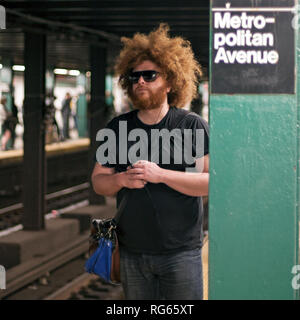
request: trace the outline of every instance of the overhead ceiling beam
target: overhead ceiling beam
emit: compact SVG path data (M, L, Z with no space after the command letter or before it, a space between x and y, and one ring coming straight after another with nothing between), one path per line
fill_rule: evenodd
M57 13L59 12L51 12L51 13L43 11L44 12L34 12L34 14L42 18L61 19L61 18L68 19L76 20L85 19L93 19L116 20L126 20L130 19L137 20L141 20L146 18L150 20L156 19L155 20L163 19L170 20L168 19L185 20L204 20L208 21L210 17L206 14L199 14L195 13L191 14L187 14L171 13L150 15L146 12L141 12L135 15L133 12L126 14L114 14L110 13L110 14L105 13L87 12L82 13L82 12L71 13L63 12Z
M30 15L21 13L15 10L10 9L6 9L6 12L11 15L16 16L24 20L26 20L36 24L44 25L46 27L50 26L53 27L59 28L63 28L77 32L81 32L86 33L92 35L100 36L100 37L110 41L113 42L119 42L120 38L116 35L106 32L76 25L70 23L66 23L57 21L49 20L42 18L37 17Z
M178 27L185 26L189 26L195 29L200 26L207 26L207 22L203 21L164 21L156 20L150 21L146 20L142 21L113 21L93 20L87 20L86 23L96 26L125 26L123 27L130 26L136 27L151 26L155 26L155 25L160 23L161 22L167 22L170 24L174 24L172 25Z
M112 0L101 1L97 0L81 1L51 1L47 1L43 1L42 6L41 5L41 1L6 1L5 7L9 8L30 9L40 7L43 7L43 9L58 8L107 8L111 9L111 8L124 10L141 9L146 10L149 8L156 10L160 10L163 8L168 8L172 10L172 8L182 8L184 9L189 8L189 10L200 9L206 10L209 6L209 1L203 1L199 7L199 0L184 0L184 4L182 0L151 0L151 2L143 0L129 0L125 1L119 0L118 1Z

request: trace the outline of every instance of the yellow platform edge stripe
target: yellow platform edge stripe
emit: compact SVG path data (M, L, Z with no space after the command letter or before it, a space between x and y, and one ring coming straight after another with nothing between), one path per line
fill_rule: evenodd
M203 276L203 300L208 300L208 251L209 247L208 234L204 239L204 243L202 247L202 258Z
M89 147L90 143L90 139L88 138L83 138L79 139L62 142L59 142L46 145L45 148L47 156L49 156L68 153L75 151L83 150L87 150ZM23 149L20 149L16 150L0 151L0 165L10 164L9 163L21 161L23 157Z

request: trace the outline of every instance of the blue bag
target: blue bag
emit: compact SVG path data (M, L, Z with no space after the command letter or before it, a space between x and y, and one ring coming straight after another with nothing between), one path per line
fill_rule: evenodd
M89 258L85 264L85 270L89 273L95 274L99 276L104 282L116 283L120 282L119 269L120 265L118 245L117 236L115 231L116 227L114 219L100 220L94 219L92 222L92 229L90 239L90 252L93 251Z
M86 261L85 268L87 272L97 274L104 281L112 283L121 283L120 274L120 257L118 239L116 230L118 223L126 205L130 195L130 193L124 188L121 192L125 193L124 194L114 218L110 219L93 219L92 221L89 250L90 258Z
M103 238L100 238L98 247L96 250L92 255L86 262L85 267L87 272L89 273L93 273L98 275L104 280L108 282L112 281L111 280L110 276L111 266L112 248L112 244L111 240Z

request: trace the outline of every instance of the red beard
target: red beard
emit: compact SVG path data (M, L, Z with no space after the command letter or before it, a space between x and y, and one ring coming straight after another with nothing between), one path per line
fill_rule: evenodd
M144 89L148 91L148 96L140 96L134 92L132 91L132 87L129 91L129 97L131 100L135 109L144 110L156 109L160 107L162 105L166 98L166 86L162 86L159 88L154 92L147 88Z

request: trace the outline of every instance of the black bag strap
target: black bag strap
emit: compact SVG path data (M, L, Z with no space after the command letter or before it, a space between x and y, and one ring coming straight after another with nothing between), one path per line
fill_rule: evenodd
M178 127L180 123L184 120L187 115L191 113L190 111L183 109L178 109L176 114L175 115L175 119L174 119L172 124L171 125L171 130L172 130Z
M116 225L117 225L124 210L130 196L130 190L128 189L129 190L125 190L124 195L122 198L122 199L116 213L114 218L113 219Z

